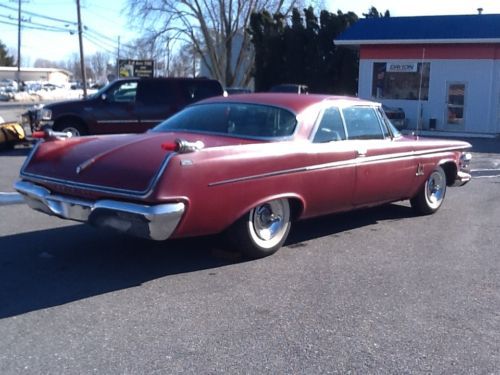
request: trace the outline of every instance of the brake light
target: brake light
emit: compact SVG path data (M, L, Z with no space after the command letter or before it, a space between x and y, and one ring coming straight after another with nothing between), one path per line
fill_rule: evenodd
M186 153L198 151L204 148L204 142L200 141L191 142L186 140L180 139L176 139L174 142L170 141L161 144L161 148L166 151L171 151L181 153Z
M32 132L32 138L48 140L60 140L73 137L71 132L57 132L50 129L47 129L43 131L38 131Z

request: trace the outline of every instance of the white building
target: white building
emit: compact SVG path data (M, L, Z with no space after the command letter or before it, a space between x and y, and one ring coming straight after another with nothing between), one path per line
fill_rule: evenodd
M388 106L404 108L410 129L427 129L481 136L500 135L500 14L489 15L435 16L376 18L361 19L338 37L334 44L358 47L360 57L358 91L359 97L380 101Z
M20 67L20 81L42 81L49 82L56 85L66 85L70 80L72 74L68 71L63 69L47 68L30 68ZM0 80L4 79L15 80L17 79L17 67L0 67Z

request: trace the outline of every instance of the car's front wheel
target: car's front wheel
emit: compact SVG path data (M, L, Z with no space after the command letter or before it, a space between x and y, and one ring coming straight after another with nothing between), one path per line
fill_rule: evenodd
M430 175L422 188L415 197L410 200L411 205L417 214L427 215L436 212L441 206L445 197L447 184L446 181L446 175L443 169L438 166Z
M84 125L75 120L65 120L54 127L54 130L67 133L71 133L71 136L74 137L87 135L88 133Z
M288 199L277 199L261 204L255 207L247 214L243 217L231 228L229 233L232 244L247 257L254 258L261 258L273 254L282 246L286 239L290 230L291 224L290 205Z

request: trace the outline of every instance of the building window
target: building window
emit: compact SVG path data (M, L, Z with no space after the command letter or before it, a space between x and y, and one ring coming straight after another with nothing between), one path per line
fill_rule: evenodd
M404 62L378 62L373 64L373 73L372 96L377 99L390 99L415 100L419 100L419 91L421 87L420 96L420 100L428 100L430 68L430 63Z

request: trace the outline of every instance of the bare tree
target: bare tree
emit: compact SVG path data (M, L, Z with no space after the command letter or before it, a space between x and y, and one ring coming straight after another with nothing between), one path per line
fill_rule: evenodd
M266 9L273 13L280 12L287 14L301 0L129 0L129 15L131 20L141 20L141 27L147 30L147 38L151 40L176 40L181 41L182 45L191 45L202 64L206 67L213 78L217 79L227 86L240 85L247 85L251 78L251 74L253 55L249 36L246 32L252 12Z
M93 76L95 77L95 81L101 84L107 81L108 65L110 58L108 54L100 52L96 52L94 55L90 56L90 66L93 72Z
M193 71L193 56L194 50L187 45L180 48L176 54L172 56L169 68L169 75L176 77L192 77L196 74Z

